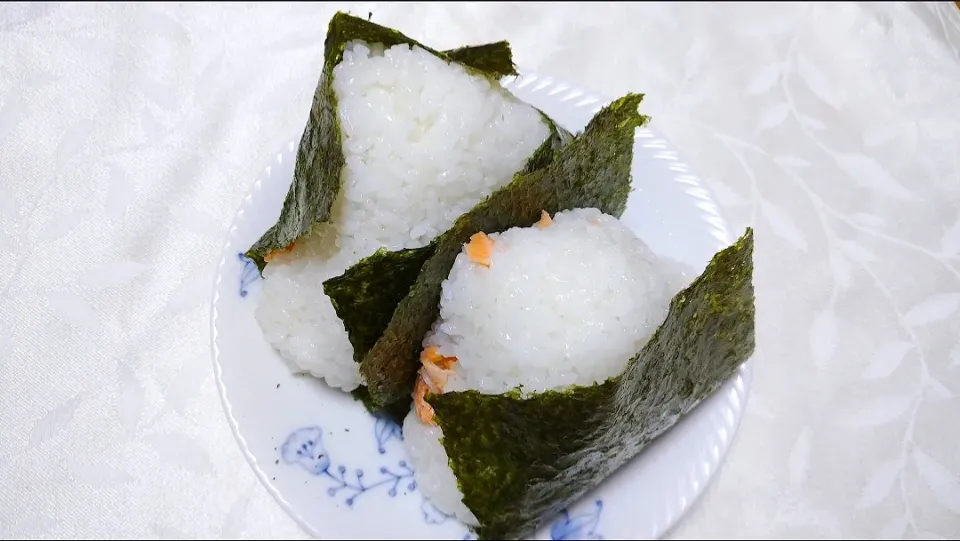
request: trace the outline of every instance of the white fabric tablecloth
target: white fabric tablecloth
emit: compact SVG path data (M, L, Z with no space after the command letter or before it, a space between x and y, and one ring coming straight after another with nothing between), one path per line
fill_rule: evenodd
M713 189L735 231L750 223L756 227L757 354L754 385L743 424L724 467L701 501L671 534L675 537L954 537L960 534L960 44L960 11L952 4L528 4L520 5L3 3L0 7L0 537L306 537L254 478L227 426L212 373L209 338L210 287L225 230L252 181L283 143L301 132L319 73L325 27L335 9L352 10L442 48L509 38L519 64L612 96L645 91L653 125L676 143Z

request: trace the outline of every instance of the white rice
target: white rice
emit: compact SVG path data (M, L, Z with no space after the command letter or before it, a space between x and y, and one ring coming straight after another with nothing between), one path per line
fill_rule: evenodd
M462 501L463 496L458 486L457 480L448 462L448 457L441 442L442 430L437 426L425 425L412 410L404 420L402 430L404 443L419 489L432 504L443 513L471 526L480 525L475 516Z
M328 385L350 391L363 383L344 328L321 284L382 247L392 250L425 246L483 198L510 181L550 133L538 112L482 77L469 74L459 64L449 64L419 48L400 45L386 49L354 41L346 46L342 62L334 68L333 88L336 93L345 159L341 191L334 205L331 222L299 241L292 252L275 257L265 268L263 290L255 315L269 343L300 370L325 379Z
M499 394L518 387L526 394L575 385L592 385L622 373L630 359L645 345L667 314L671 298L684 279L675 277L676 267L659 259L645 244L615 218L590 208L558 213L548 227L513 228L501 234L491 234L494 245L489 268L473 262L464 251L457 258L442 289L440 317L424 341L424 347L437 346L439 355L458 358L443 392L471 389L487 394ZM441 428L423 425L413 410L404 421L404 439L422 491L436 507L470 525L477 521L465 505L440 440Z

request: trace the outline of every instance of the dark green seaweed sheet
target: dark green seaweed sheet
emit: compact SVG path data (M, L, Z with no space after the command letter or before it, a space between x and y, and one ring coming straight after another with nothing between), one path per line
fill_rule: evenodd
M492 43L475 46L467 46L441 52L452 60L499 79L508 76L516 75L516 70L512 60L512 49L506 40Z
M734 245L717 254L700 277L673 298L667 318L644 348L632 359L622 375L598 385L546 392L524 399L516 391L502 395L482 395L473 391L426 396L444 433L443 442L467 505L482 524L477 533L481 539L521 539L533 533L556 514L607 478L711 394L753 353L755 345L754 326L755 313L752 274L753 231L749 229Z
M387 47L401 44L416 45L443 59L460 63L469 71L496 80L516 73L509 44L504 41L472 47L464 47L444 52L439 52L423 45L397 31L338 11L331 19L325 41L324 64L309 116L299 145L293 179L278 220L245 254L255 262L262 273L265 263L264 257L272 251L284 249L309 232L316 225L329 220L332 206L339 192L341 171L345 163L342 150L340 130L336 113L336 97L332 87L333 69L341 61L346 43L353 40L362 40L368 43L380 43Z
M342 275L328 280L322 284L336 311L343 321L353 348L355 360L360 363L364 354L372 348L388 325L394 309L403 299L418 276L423 265L433 253L436 244L432 243L424 247L391 252L381 249L359 262ZM344 317L348 315L361 315L364 317Z
M364 403L375 410L403 411L409 405L419 363L418 358L422 339L437 316L441 286L463 244L476 232L500 232L515 226L528 226L539 220L541 209L551 213L577 208L594 207L609 215L620 216L625 208L631 185L631 169L635 129L649 120L637 111L643 95L630 94L612 103L597 114L583 132L560 149L546 167L517 176L509 185L499 190L458 219L453 227L435 240L432 255L424 263L414 285L396 283L397 289L409 292L394 310L383 333L361 361L361 373L367 382ZM393 275L403 268L396 258L382 257L375 261L369 260L359 264L364 273ZM327 287L333 282L324 283L326 293L342 306L358 305L359 290ZM360 328L363 320L372 317L383 318L354 310L337 310L347 330ZM366 288L367 293L385 297L393 293ZM355 267L333 281L342 280L360 271ZM386 301L383 314L393 307Z

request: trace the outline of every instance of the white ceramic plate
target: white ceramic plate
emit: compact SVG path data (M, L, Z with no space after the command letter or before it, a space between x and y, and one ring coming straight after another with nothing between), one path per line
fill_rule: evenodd
M360 403L310 377L294 375L263 338L252 313L259 293L259 275L254 264L241 255L277 218L292 176L298 134L274 159L247 195L228 233L215 282L212 307L212 343L215 372L227 417L241 448L260 480L281 504L308 532L320 538L471 539L466 527L438 512L417 490L404 451L400 427L369 415ZM537 534L536 539L658 538L669 529L700 495L722 459L737 428L746 399L751 371L749 362L714 395L636 458ZM743 232L729 232L710 194L684 162L676 150L652 129L637 131L633 162L633 191L622 219L657 253L687 263L700 273L712 255ZM543 76L528 74L504 82L519 98L539 108L571 131L580 131L607 100Z

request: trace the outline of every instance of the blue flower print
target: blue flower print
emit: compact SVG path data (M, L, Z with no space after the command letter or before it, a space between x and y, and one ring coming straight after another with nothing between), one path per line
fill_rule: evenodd
M560 520L553 524L550 531L551 539L556 540L598 540L603 538L596 533L603 505L602 500L595 500L593 510L577 515L572 515L566 510L562 511Z

